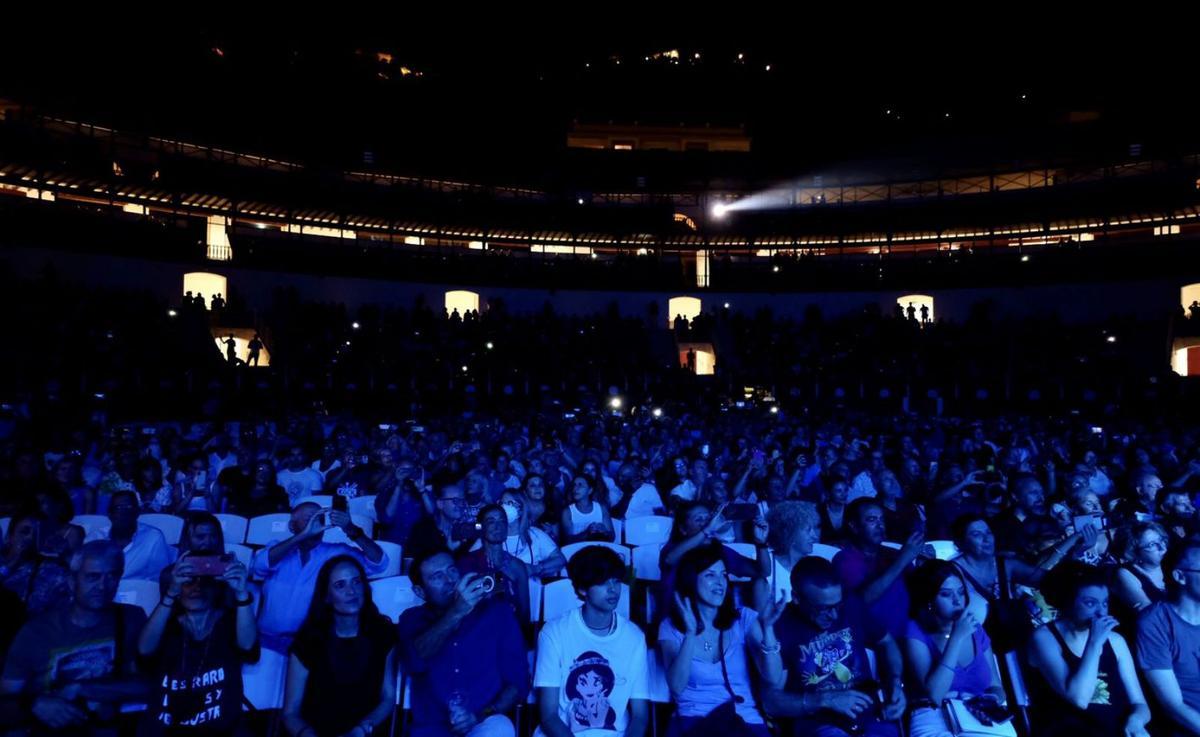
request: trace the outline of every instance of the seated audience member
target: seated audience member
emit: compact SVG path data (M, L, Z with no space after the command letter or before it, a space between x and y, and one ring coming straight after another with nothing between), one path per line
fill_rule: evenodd
M1033 632L1030 616L1032 600L1018 589L1018 585L1037 587L1053 560L1046 560L1038 568L1010 555L997 553L995 538L985 517L979 514L967 513L955 520L951 527L951 535L960 553L952 560L958 567L968 588L967 610L983 625L993 640L992 645L999 652L1006 652L1025 645L1028 635Z
M253 611L254 598L247 590L248 570L235 560L218 575L198 573L187 551L172 567L169 582L157 607L153 610L138 639L138 651L153 689L141 734L192 735L222 735L245 734L242 724L242 664L258 659L257 629Z
M762 609L766 602L783 597L785 601L791 601L791 570L798 561L812 553L815 544L820 542L820 519L816 506L810 502L786 501L772 506L767 516L769 528L768 539L772 556L771 573L760 582L755 595L755 603Z
M1169 533L1174 540L1181 540L1200 533L1200 517L1189 493L1179 489L1169 489L1161 494L1161 498L1158 508L1159 513L1156 519Z
M336 737L340 736L363 737L370 735L391 716L395 703L395 650L397 639L395 627L375 606L365 570L357 556L339 554L324 560L313 588L308 613L293 643L288 663L282 716L284 726L292 737Z
M457 563L462 573L474 573L493 578L496 593L512 605L520 621L525 622L529 621L530 604L529 587L529 568L521 561L504 549L507 536L507 518L501 505L487 505L480 510L477 519L482 528L479 548L459 556Z
M538 692L540 724L536 733L550 737L643 737L649 718L648 670L646 641L642 629L617 613L626 571L623 562L614 551L600 546L590 546L578 551L567 564L571 582L582 602L582 606L545 625L539 634L534 682Z
M283 468L276 473L276 483L283 488L289 500L289 504L293 506L303 499L315 495L321 494L324 486L324 476L308 465L308 460L303 447L294 444L288 451L282 462Z
M531 472L525 476L523 491L526 500L530 527L540 529L557 542L561 532L560 527L561 513L553 504L553 499L548 499L545 479L542 475Z
M254 463L252 477L248 484L234 484L225 500L226 512L251 518L267 514L287 512L291 507L287 493L277 482L275 468L269 459L258 458Z
M901 687L902 659L897 642L878 621L868 615L860 600L843 598L843 586L831 563L812 555L801 560L792 568L792 604L786 608L775 627L782 650L785 686L765 689L763 700L766 712L773 717L792 720L792 733L797 736L840 737L857 734L873 737L897 737L900 731L896 722L905 712L905 698ZM886 702L879 704L876 695L881 685L872 674L865 648L877 651Z
M46 558L38 553L38 545L41 517L30 513L20 513L11 519L8 536L4 543L4 556L0 564L0 584L20 599L28 616L36 616L57 608L70 600L72 593L71 575L59 560Z
M999 549L1014 554L1022 559L1031 560L1037 557L1040 542L1058 528L1048 516L1043 485L1036 477L1028 473L1014 478L1010 487L1014 504L1012 508L990 522L996 537Z
M173 561L174 556L160 529L137 522L140 513L135 492L129 491L118 491L112 495L108 510L108 516L111 522L108 538L123 549L125 565L123 578L158 581L161 572Z
M655 486L647 481L643 481L636 466L631 463L622 463L615 474L615 484L620 494L620 498L612 507L611 513L614 518L623 519L663 514L665 506Z
M405 553L415 558L426 556L430 551L447 548L453 551L470 549L462 546L469 541L473 541L477 536L471 519L466 516L466 502L464 492L460 486L452 484L442 487L435 502L434 514L423 517L412 526L408 539L404 545Z
M418 473L412 460L402 459L396 464L394 472L397 481L385 490L377 493L374 500L379 538L403 546L408 539L414 525L426 515L435 513L435 506L424 486L424 472ZM334 488L333 493L339 492Z
M1168 598L1147 608L1139 618L1137 634L1137 669L1145 678L1156 704L1156 726L1174 730L1175 734L1200 735L1200 658L1196 657L1200 649L1200 541L1193 538L1172 546L1164 566L1167 577Z
M30 728L35 734L80 735L115 735L121 705L146 701L146 684L136 673L137 638L147 619L140 607L113 603L122 574L123 555L119 546L111 541L99 540L85 543L71 559L73 593L71 603L25 623L10 648L0 683L0 695L21 698L19 707L6 715L5 726Z
M869 615L883 623L895 639L904 636L907 624L908 598L905 577L923 548L923 530L919 529L910 536L899 551L883 545L886 535L883 509L879 502L871 498L861 498L848 505L846 511L849 536L846 545L833 559L833 565L846 591L855 593L867 607Z
M1114 614L1124 627L1123 631L1133 634L1136 630L1137 614L1166 598L1166 581L1162 563L1169 548L1169 536L1165 529L1155 522L1135 522L1127 528L1123 528L1116 537L1116 546L1121 554L1122 562L1115 572L1112 584L1113 608Z
M970 593L959 569L953 563L931 559L918 567L910 578L910 620L903 644L903 651L909 680L908 699L910 708L909 737L945 737L953 734L941 707L946 698L968 700L985 698L998 705L1005 701L996 663L987 634L968 606Z
M523 701L529 690L529 668L520 623L510 607L484 590L481 575L468 573L461 576L448 549L414 561L411 572L414 590L426 603L403 612L399 625L400 653L405 672L412 677L412 737L450 737L457 734L473 737L513 737L516 731L506 714Z
M725 734L750 734L766 737L767 729L753 693L750 661L765 685L782 686L782 662L774 627L787 601L782 598L765 606L761 614L749 608L735 605L721 551L713 546L701 546L687 553L678 565L675 581L675 608L659 627L658 640L668 684L677 706L668 734L681 736L720 727ZM728 723L734 715L748 726L744 731Z
M70 557L84 543L85 533L83 527L71 523L74 513L73 505L69 496L58 487L51 485L39 490L36 496L36 502L42 521L39 531L39 551L41 555L59 560L65 565L69 565Z
M1041 679L1033 679L1033 722L1038 735L1103 735L1145 737L1150 716L1129 648L1124 638L1115 631L1117 620L1108 615L1109 592L1106 573L1088 565L1073 561L1061 565L1042 582L1047 601L1059 612L1055 620L1035 630L1029 648L1029 663Z
M1115 520L1122 524L1126 524L1136 521L1147 521L1153 519L1159 510L1158 498L1163 488L1163 483L1156 473L1147 467L1133 472L1130 477L1130 489L1121 497L1110 500L1110 511Z
M386 553L351 521L348 513L321 507L312 501L299 504L292 513L289 526L292 536L267 548L255 557L253 568L254 577L263 581L262 600L258 620L262 646L280 653L287 653L293 636L297 633L311 609L309 602L314 596L314 589L327 561L336 557L349 555L364 564L371 574L383 572L387 564ZM334 527L340 527L351 540L361 546L361 550L342 543L327 543L322 540L323 532Z
M846 523L846 515L849 485L843 478L832 478L824 490L821 503L818 508L820 516L820 529L821 537L827 544L838 545L843 544L849 533Z
M502 493L500 504L508 520L507 535L504 545L506 551L528 566L530 578L548 578L557 576L566 566L566 559L553 539L540 528L531 526L527 501L521 492L509 489Z
M566 544L588 540L612 541L615 536L609 512L603 499L604 493L597 490L597 485L586 476L578 475L572 479L568 493L568 504L562 513L561 525L562 530L560 539Z

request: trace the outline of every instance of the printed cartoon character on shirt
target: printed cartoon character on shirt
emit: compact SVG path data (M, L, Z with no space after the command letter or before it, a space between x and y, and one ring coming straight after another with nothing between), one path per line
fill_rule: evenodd
M804 684L810 686L819 686L823 689L846 688L854 679L855 674L851 669L854 663L847 664L854 654L854 642L851 629L847 627L837 631L821 633L807 644L800 647L799 665ZM827 682L831 675L837 683Z
M616 682L616 677L607 659L593 651L585 651L572 662L566 685L566 693L571 702L570 716L572 733L595 729L615 730L616 713L608 701Z

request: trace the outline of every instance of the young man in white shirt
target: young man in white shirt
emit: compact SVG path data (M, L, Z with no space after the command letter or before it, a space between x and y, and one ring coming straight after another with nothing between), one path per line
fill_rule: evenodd
M534 684L537 689L541 725L535 734L545 737L644 737L649 715L647 651L644 634L636 625L617 613L625 571L624 563L611 549L592 545L577 552L567 565L570 578L583 606L544 626L539 636Z
M174 555L160 529L138 522L139 510L136 491L121 490L112 495L108 511L111 527L108 532L108 538L122 549L124 556L123 579L157 581L162 570L174 561Z
M288 494L290 504L294 506L302 499L321 493L324 486L324 478L321 473L307 465L307 458L302 447L298 446L293 446L283 460L284 469L278 471L276 481Z

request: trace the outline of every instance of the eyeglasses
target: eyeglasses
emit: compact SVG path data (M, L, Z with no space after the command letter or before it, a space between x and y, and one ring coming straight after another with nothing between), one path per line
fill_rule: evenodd
M1166 550L1167 546L1166 542L1160 539L1138 546L1138 550L1145 552L1152 550Z
M1200 569L1192 568L1184 568L1178 567L1173 569L1175 571L1191 573L1200 573Z

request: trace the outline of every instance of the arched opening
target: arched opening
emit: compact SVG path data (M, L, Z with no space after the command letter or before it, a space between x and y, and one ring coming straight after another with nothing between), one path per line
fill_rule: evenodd
M1200 376L1200 337L1183 337L1175 339L1171 359L1171 369L1180 376Z
M934 299L931 295L917 294L909 294L897 298L898 311L907 319L911 319L919 323L931 323L935 321Z
M229 298L226 277L222 275L208 272L190 272L183 275L183 293L191 292L193 296L198 295L204 295L206 307L210 310L213 296L219 293L227 303Z
M1185 313L1190 316L1189 307L1195 302L1200 302L1200 283L1193 283L1181 287L1180 292L1180 303Z
M669 299L668 307L667 322L667 327L673 327L675 318L681 315L690 322L702 312L702 304L699 298L684 296L674 297Z
M480 297L478 293L466 290L452 290L445 293L445 310L447 315L452 314L456 310L461 317L469 311L478 311L480 307Z
M680 366L689 369L695 374L701 376L714 375L716 359L715 352L712 343L698 343L682 342L678 346Z
M228 357L228 348L226 341L232 336L234 343L234 354L239 363L250 364L250 343L258 333L253 328L236 328L216 327L211 330L221 357ZM250 365L264 367L270 366L270 352L260 337L259 341L261 345L257 362Z

